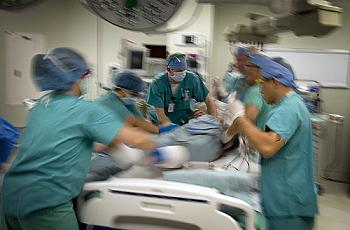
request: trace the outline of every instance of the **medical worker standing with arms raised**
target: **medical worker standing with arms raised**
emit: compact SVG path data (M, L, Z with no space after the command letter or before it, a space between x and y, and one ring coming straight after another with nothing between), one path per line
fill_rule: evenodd
M231 114L233 114L233 126L236 126L248 139L250 145L256 149L262 155L261 170L262 168L261 184L262 200L264 215L266 216L270 230L309 230L313 229L315 216L318 212L316 192L314 182L314 177L312 141L312 131L310 115L301 98L294 90L296 87L291 73L288 69L273 61L268 57L260 54L250 55L249 61L251 65L255 65L256 70L260 77L262 95L267 102L274 105L270 112L264 127L264 132L257 128L247 117L243 116L244 112L242 103L238 101L232 102Z
M191 72L186 70L187 66L186 61L186 54L176 53L171 55L167 59L167 71L156 76L151 85L149 91L147 102L156 108L156 115L161 125L169 125L173 123L178 125L182 125L197 114L192 114L191 105L191 99L194 99L198 102L205 102L209 114L216 116L216 107L211 96L210 96L207 88L198 76Z
M110 115L109 111L95 103L86 101L79 97L86 92L86 86L89 69L83 57L75 51L69 48L57 48L52 50L47 54L37 54L32 60L33 79L41 91L52 90L52 92L43 97L29 113L25 130L20 142L19 153L4 178L2 197L2 205L0 230L7 230L47 230L78 229L77 221L70 201L80 193L88 170L94 141L112 146L122 142L150 152L156 147L154 142L150 141L142 131L128 127L123 127L123 123L115 116Z

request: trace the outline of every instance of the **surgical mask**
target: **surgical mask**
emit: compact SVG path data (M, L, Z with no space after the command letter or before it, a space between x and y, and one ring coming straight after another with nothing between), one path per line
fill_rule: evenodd
M179 82L180 82L184 79L186 75L186 71L183 71L179 72L174 72L173 75L170 76L174 81Z
M85 78L81 80L79 87L80 87L81 95L85 95L88 94L88 85L89 81L88 83L88 78Z

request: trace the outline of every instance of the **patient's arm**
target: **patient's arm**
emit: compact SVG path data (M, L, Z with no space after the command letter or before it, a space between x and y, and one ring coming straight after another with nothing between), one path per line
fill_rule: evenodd
M205 100L205 103L207 107L207 110L208 114L213 115L211 116L217 117L217 113L216 106L211 96L208 94Z

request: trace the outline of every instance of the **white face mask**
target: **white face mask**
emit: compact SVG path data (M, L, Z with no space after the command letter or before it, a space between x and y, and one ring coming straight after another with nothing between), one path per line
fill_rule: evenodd
M173 75L170 76L173 80L177 82L181 82L185 77L186 75L186 71L183 71L179 72L173 72Z
M88 94L89 79L87 78L85 78L81 80L79 87L80 87L81 95L85 95Z

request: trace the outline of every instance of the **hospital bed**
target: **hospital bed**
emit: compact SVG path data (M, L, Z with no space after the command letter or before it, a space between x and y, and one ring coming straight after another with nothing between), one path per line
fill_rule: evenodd
M225 172L234 174L241 161L231 162L236 157L230 154L213 162L186 162L181 170L165 170L161 172L158 168L150 171L130 170L116 175L120 177L113 177L107 181L86 183L79 200L80 221L90 226L104 226L121 229L163 229L167 230L184 229L230 229L234 230L244 229L249 230L267 228L261 222L262 215L259 215L261 209L254 204L238 196L232 196L232 191L226 192L216 186L205 187L197 180L192 180L193 176L183 180L182 173L176 176L181 178L180 182L168 181L163 180L171 179L171 175L175 172L186 172L192 170L206 170L216 172L221 172L212 169L221 169L225 167ZM232 183L232 178L220 178L223 184ZM255 166L251 164L251 171L255 171ZM219 177L206 177L212 180ZM229 167L227 163L233 163ZM240 218L237 220L237 212ZM260 205L258 198L256 202ZM254 227L254 221L257 227Z
M201 229L205 230L220 229L227 229L238 230L242 229L253 230L255 221L256 211L261 211L259 200L257 206L247 199L232 193L233 188L225 185L235 183L236 178L232 178L230 170L238 171L246 166L252 171L256 171L253 166L247 165L241 160L234 160L236 156L229 155L214 162L205 162L191 161L196 158L191 155L195 151L186 154L191 156L190 161L186 158L182 159L180 174L174 176L173 171L143 171L136 173L131 170L127 170L121 173L115 178L100 182L86 182L79 200L79 207L80 221L90 226L102 226L121 229L150 229L155 230L159 229L170 230L180 229L191 230ZM139 162L144 154L140 150L132 149L126 146L121 146L113 155L115 161L125 167L128 161ZM214 181L222 181L218 184L208 184L204 181L195 180L196 175L188 176L187 180L183 180L182 172L187 172L198 169L206 170L202 177ZM228 172L222 179L221 175L212 177L211 169L224 170ZM181 132L176 138L177 143L181 143L184 136L183 131L179 130L171 135ZM168 145L170 152L176 151L178 157L180 152ZM179 168L175 163L173 169ZM151 176L147 178L146 174Z
M176 230L180 229L189 230L195 230L199 229L208 230L216 229L225 230L238 230L242 229L237 221L229 215L219 210L221 205L239 210L245 214L245 230L254 230L254 211L249 204L241 200L220 194L217 190L210 188L182 183L172 182L153 179L141 179L113 178L103 182L92 182L85 185L79 200L80 221L90 226L104 226L112 228L124 229L163 230Z

